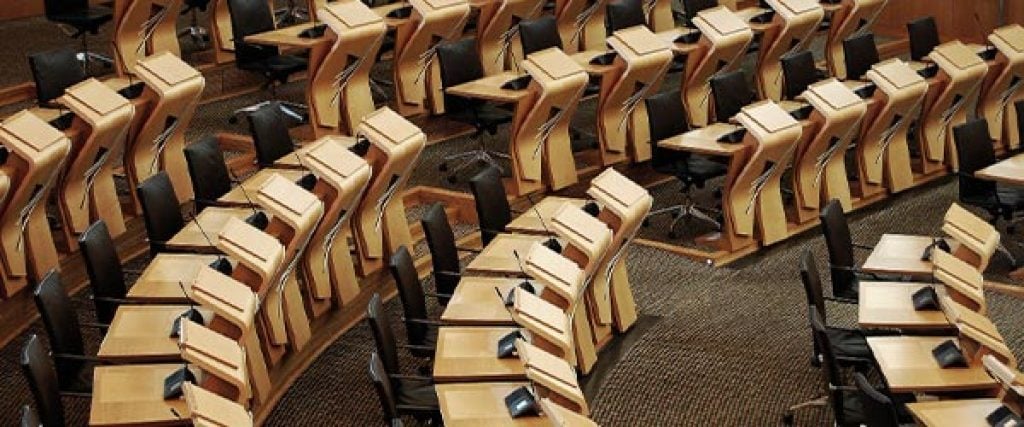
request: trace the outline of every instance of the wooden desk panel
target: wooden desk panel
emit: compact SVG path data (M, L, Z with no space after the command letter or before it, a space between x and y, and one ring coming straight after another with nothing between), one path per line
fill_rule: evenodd
M219 202L238 204L246 204L255 203L256 194L262 187L273 175L278 174L291 181L295 182L310 172L298 169L284 169L264 168L244 180L241 184L234 187L227 193L218 199ZM293 158L293 156L286 156L286 158Z
M333 42L332 38L325 36L317 38L304 38L299 36L300 33L314 26L312 23L308 22L261 33L253 34L245 37L244 41L248 43L275 46L309 49L316 47L321 44L327 44Z
M931 276L933 269L931 261L922 261L921 259L926 247L932 243L933 238L929 236L924 236L893 234L884 234L874 248L861 267L865 272L884 274L895 274L917 276ZM956 245L952 241L951 246Z
M189 425L189 413L185 399L163 400L163 388L165 378L176 370L182 368L182 364L161 364L159 365L129 365L97 366L94 371L94 381L89 426L159 425ZM172 413L172 409L179 414L180 419Z
M433 377L436 382L505 381L526 380L523 362L516 357L501 359L496 356L497 342L503 337L518 329L513 327L441 327L438 332L436 352L434 358Z
M521 76L520 74L509 71L501 73L451 87L444 89L447 94L491 101L502 103L516 103L529 93L529 89L515 90L502 89L501 86L507 81L512 80Z
M921 289L932 285L924 283L896 282L878 282L862 281L859 285L858 324L863 328L885 328L921 330L950 329L954 327L947 319L944 312L940 310L918 311L913 308L912 295Z
M538 427L551 425L542 417L525 417L515 419L511 418L504 403L505 396L520 387L528 385L526 382L514 383L476 383L438 384L436 388L440 408L445 425L449 427L474 427L483 425L491 427L506 426L523 426Z
M672 150L693 152L700 154L726 157L749 148L749 144L739 143L723 143L716 141L721 137L740 128L736 125L725 123L714 123L706 127L689 131L683 134L656 142L659 147Z
M203 210L194 221L188 221L183 229L167 242L168 247L184 250L194 249L199 250L208 250L217 243L219 233L225 226L230 218L237 218L244 221L249 216L253 214L253 209L247 208L226 208L212 207Z
M977 178L999 182L1012 185L1024 185L1024 155L1017 155L1001 161L975 172Z
M128 291L127 298L132 301L162 303L183 303L187 298L182 292L179 282L184 286L187 293L201 266L208 265L220 257L216 255L162 253L156 255L135 283Z
M531 207L527 208L518 216L511 221L505 228L509 233L538 234L546 234L547 232L544 226L551 227L551 219L564 204L569 203L580 208L586 204L585 200L577 198L571 198L555 196L548 196L543 199ZM543 217L543 222L539 219ZM526 255L521 253L521 257Z
M946 400L908 403L906 407L918 423L928 427L990 427L985 417L1000 407L1002 403L997 399L964 399L962 400Z
M997 383L980 364L974 367L941 369L932 355L932 349L949 339L956 341L957 337L922 337L900 336L867 337L868 343L878 364L880 370L886 379L891 391L895 393L936 393L992 389L999 387Z
M441 316L441 320L448 324L459 326L516 326L503 302L495 291L496 287L503 295L507 295L509 291L524 280L522 279L513 279L469 276L462 278Z
M143 362L162 362L180 360L180 351L178 345L178 338L170 338L169 333L174 320L190 307L184 305L120 305L98 350L98 357L109 360ZM214 316L210 311L199 308L205 319L210 319Z
M495 274L508 275L520 277L524 275L513 253L518 252L520 259L524 259L534 243L547 241L548 237L532 235L502 233L496 236L466 267L466 273Z

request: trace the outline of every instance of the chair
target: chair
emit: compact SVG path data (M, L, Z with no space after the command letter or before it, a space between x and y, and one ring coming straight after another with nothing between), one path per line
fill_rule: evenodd
M519 21L518 29L524 55L529 55L532 53L553 47L562 48L562 42L558 32L556 18L552 15L546 14L535 19Z
M617 31L635 26L646 25L646 15L644 11L642 0L614 0L607 3L606 16L606 28L609 35Z
M668 231L669 238L677 238L676 227L684 218L693 217L711 223L717 228L721 227L720 222L713 217L717 212L706 212L691 201L690 192L693 187L703 188L707 180L726 175L727 167L704 156L689 153L660 148L657 142L688 132L688 124L680 117L686 117L682 100L677 92L670 91L660 93L647 98L645 102L647 108L652 148L651 166L657 172L674 176L682 183L683 203L673 206L656 210L648 214L647 218L669 213L673 219Z
M185 0L183 9L181 15L190 14L190 21L187 27L181 29L178 33L178 38L188 36L199 48L204 48L209 39L209 35L208 30L200 25L198 21L198 11L206 11L210 0Z
M288 131L288 123L285 115L278 101L271 101L253 110L247 117L250 133L252 137L258 167L263 168L272 166L275 162L294 151L295 147L294 141Z
M21 416L21 420L20 427L38 427L42 425L42 422L40 418L37 413L33 410L31 406L26 404L22 406Z
M422 421L429 420L438 424L442 424L440 410L436 392L433 383L404 381L394 378L394 375L386 370L377 353L373 352L370 358L369 372L380 400L386 424L392 427L399 427L403 425L400 417L407 415Z
M513 117L511 112L488 103L484 100L445 94L444 99L446 117L474 127L475 131L472 137L479 143L476 149L444 156L439 167L440 172L449 171L447 179L451 183L455 183L459 172L474 163L482 163L488 166L501 168L495 158L509 159L508 154L487 149L483 138L484 132L494 135L501 124L511 123ZM442 87L447 88L482 78L484 73L476 47L475 38L467 38L457 41L440 43L437 48L437 57L439 62ZM447 163L455 160L462 160L453 168Z
M99 6L90 6L90 0L44 0L44 12L47 20L58 24L66 34L73 38L81 38L81 51L75 54L77 58L87 70L89 62L94 60L102 63L108 68L112 66L113 61L108 57L89 51L88 44L88 34L97 35L100 27L113 18L113 13L110 8ZM73 27L74 32L67 30L63 26Z
M434 203L422 217L421 222L425 237L431 256L433 276L436 290L439 295L437 299L440 305L445 306L461 280L461 267L458 253L459 249L456 245L455 238L442 203Z
M500 171L496 168L486 168L470 179L470 188L473 195L483 246L488 244L499 234L504 232L506 227L512 220L512 210L509 204Z
M166 243L185 227L185 220L182 214L169 177L164 170L143 181L136 190L142 210L142 214L152 255L168 251Z
M381 297L376 293L372 295L367 307L367 321L372 331L377 352L381 358L384 366L388 372L395 373L400 373L399 355L397 350L400 345L397 344L391 324L387 314L384 310ZM434 348L429 348L411 345L401 345L411 352L415 349L420 350L419 354L424 354L428 352L432 356Z
M60 391L71 393L88 393L92 388L92 367L99 360L86 355L84 342L76 311L61 282L58 271L52 270L44 277L34 291L33 297L48 337ZM89 324L95 327L105 327L106 325Z
M815 67L815 61L812 52L805 50L787 54L780 58L780 61L783 72L784 86L784 91L783 95L785 99L793 100L800 95L812 84L825 78L824 73Z
M805 250L801 256L800 265L800 276L804 289L809 312L813 310L826 326L826 332L829 336L829 341L832 346L831 350L840 364L844 366L858 366L862 367L872 362L872 354L864 335L861 331L853 329L847 329L828 326L825 297L823 295L821 279L814 256L810 250ZM813 344L814 351L811 364L817 367L821 359L821 346L825 344L814 339Z
M756 98L756 93L749 85L744 72L739 70L713 76L710 80L711 92L714 99L715 117L718 122L726 122L732 117L739 113L743 107L752 103Z
M841 204L838 199L832 199L825 206L819 215L821 225L829 255L829 265L831 278L833 299L840 302L854 303L858 302L859 282L859 270L854 257L854 249L872 250L869 246L854 244L851 237L848 224Z
M274 82L285 84L290 76L306 69L308 65L306 59L293 55L281 54L277 46L268 46L244 42L245 36L275 30L275 22L268 3L264 0L227 0L231 20L236 67L241 70L260 74L266 79L264 87L271 89L271 97L276 97ZM277 105L298 122L304 121L304 116L297 111L305 111L305 105L290 102ZM239 115L248 114L269 103L265 101L235 111L230 121L235 123Z
M40 106L50 108L63 108L51 102L64 94L66 89L89 78L84 69L80 65L74 51L70 49L64 48L31 54L28 58L30 67L35 85L37 102Z
M216 136L208 135L184 148L184 155L191 181L197 213L208 207L220 205L218 199L228 193L232 187L232 181Z
M23 348L19 362L32 394L41 419L41 425L47 427L65 427L64 410L56 371L37 335L31 333Z
M104 221L100 220L90 225L80 236L78 241L89 278L95 306L97 321L103 324L110 324L119 306L126 301L127 289L121 264L107 227Z
M954 127L953 133L959 164L957 172L959 183L959 199L962 203L981 208L989 214L991 223L995 224L1000 219L1005 219L1012 224L1016 222L1015 216L1024 208L1024 188L1001 184L988 180L979 179L974 176L975 172L996 163L993 141L990 136L986 119L978 118Z
M901 424L901 418L897 411L897 407L891 398L871 384L863 374L857 372L853 374L854 383L857 390L862 409L863 415L862 424L869 427L899 427Z
M692 21L696 17L698 12L719 6L718 0L682 0L682 5L684 9L684 22L686 26L691 27L693 26Z
M910 57L912 61L920 61L925 57L930 54L932 50L940 44L938 31L935 19L931 15L913 20L907 23L907 28L910 46Z
M844 56L847 73L847 80L859 80L863 79L866 72L870 70L873 65L879 62L879 54L873 33L866 33L851 37L843 41Z
M412 257L405 247L401 246L390 259L389 269L395 281L402 302L404 315L403 320L405 324L410 351L414 356L424 358L433 356L437 337L439 322L429 319L425 298L428 294L424 290L417 273ZM437 297L436 293L429 296Z

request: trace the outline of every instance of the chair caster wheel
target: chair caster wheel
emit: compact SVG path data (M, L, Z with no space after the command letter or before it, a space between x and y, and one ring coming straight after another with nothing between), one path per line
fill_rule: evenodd
M228 123L233 125L237 124L239 120L238 119L238 118L233 116L228 119Z
M438 166L438 170L442 172L444 172L448 170L448 165L445 163L443 163Z
M457 183L457 177L453 175L447 177L447 182L451 184L453 184Z

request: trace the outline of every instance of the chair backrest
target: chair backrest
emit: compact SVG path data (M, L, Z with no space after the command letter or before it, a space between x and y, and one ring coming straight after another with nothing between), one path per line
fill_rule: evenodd
M48 427L65 427L64 415L57 375L49 356L36 335L32 334L28 339L21 354L20 365L28 383L41 419L41 425Z
M850 80L855 80L863 78L866 72L870 70L873 65L879 62L879 54L873 33L864 33L864 34L853 36L843 41L843 45L847 77Z
M742 108L755 100L756 95L749 85L745 73L740 69L737 70L713 76L710 80L710 85L714 99L715 117L718 122L727 122L732 117L739 113Z
M437 292L441 294L452 294L461 279L461 271L458 252L453 231L448 220L443 204L435 202L422 217L421 222L427 244L431 254L434 280ZM438 302L443 305L447 304L448 298L439 297Z
M969 204L977 200L986 200L994 197L997 192L996 182L977 178L973 175L977 171L993 164L996 160L993 143L990 138L987 121L983 118L978 118L954 127L953 133L959 164L959 196L961 201Z
M288 122L281 108L281 103L273 101L250 113L247 117L255 151L257 164L261 168L271 166L278 160L294 151L294 142L288 131Z
M848 225L841 203L838 199L831 199L820 212L820 220L822 229L829 255L830 271L833 293L845 295L849 293L854 293L852 289L857 279L854 271L855 263L853 251L853 244Z
M429 331L428 325L414 320L426 320L428 316L424 291L420 281L411 255L405 246L400 246L390 260L389 269L396 283L399 295L402 301L406 328L409 344L416 345L424 345Z
M114 244L104 221L99 220L89 226L78 240L81 252L90 281L90 285L94 298L97 319L100 323L109 324L112 320L119 304L106 301L102 301L100 297L105 298L124 299L127 293L127 289L121 264Z
M901 425L894 402L886 395L874 387L860 371L853 374L853 379L858 392L859 400L861 404L864 418L861 422L865 427L898 427Z
M40 418L30 405L27 404L22 406L22 414L20 419L21 427L38 427L43 424Z
M185 221L180 209L171 181L164 170L143 181L136 190L141 207L151 251L154 254L163 250L167 241L184 228Z
M228 0L227 4L231 22L236 64L241 68L245 68L249 64L260 62L279 54L279 49L275 46L271 46L246 43L243 39L249 35L274 30L275 26L274 17L268 2L264 0Z
M44 0L44 12L47 17L69 13L84 12L89 8L89 0Z
M698 12L719 6L718 0L682 0L682 4L684 9L684 17L687 24L690 24L696 16Z
M85 71L78 60L74 50L65 48L31 54L28 58L36 91L36 97L39 105L48 105L55 99L63 95L66 89L87 79Z
M383 308L381 296L377 293L373 293L367 306L367 321L373 334L376 347L376 352L380 357L387 371L394 373L400 372L399 358L397 350L397 345L388 315Z
M807 50L787 54L780 58L784 81L784 97L787 99L794 99L805 91L808 86L816 82L816 68L813 53Z
M823 321L827 321L827 319L821 279L813 253L809 250L805 250L801 256L800 263L800 275L802 284L803 284L808 307L814 307Z
M562 48L562 42L558 31L556 18L549 13L535 19L520 21L518 25L520 39L524 55L528 55L532 53L554 47Z
M845 417L843 393L841 389L835 388L842 386L842 378L839 366L832 349L832 345L827 332L826 326L816 311L808 310L811 329L815 340L819 345L821 367L826 383L826 387L829 397L829 402L836 420L836 425L846 425L845 421Z
M385 420L385 424L391 426L402 425L400 419L397 408L397 403L395 391L388 372L382 363L380 358L376 352L372 352L370 357L369 372L380 400Z
M656 170L671 174L671 170L677 162L687 154L659 147L657 142L682 134L689 130L688 121L678 119L685 116L685 109L682 98L678 92L668 91L656 94L647 98L645 104L648 114L650 138L652 149L651 166Z
M33 293L35 304L44 324L51 350L55 354L77 355L82 356L86 353L80 327L75 309L61 282L59 273L55 270L51 270L40 282ZM75 360L67 358L55 358L56 369L59 382L69 386L73 383L85 362L81 360Z
M212 135L208 135L184 148L184 155L191 180L197 212L209 206L213 205L215 201L231 190L231 180L224 157L216 137Z
M1019 100L1014 103L1017 120L1018 143L1024 142L1024 100Z
M907 28L910 46L910 56L912 61L919 61L926 56L930 54L932 50L940 44L939 36L936 22L933 16L927 16L907 22Z
M469 183L474 199L479 226L483 245L487 245L498 234L505 231L505 227L511 222L512 218L511 208L507 199L506 193L499 168L489 166L471 178Z
M436 52L440 69L441 85L445 88L476 80L484 76L484 71L479 54L476 47L476 39L471 37L458 40L439 43ZM445 109L454 112L464 111L482 103L480 100L464 98L464 97L445 95Z
M607 3L606 20L606 28L609 35L619 30L641 25L646 25L646 15L644 11L642 0L614 0Z

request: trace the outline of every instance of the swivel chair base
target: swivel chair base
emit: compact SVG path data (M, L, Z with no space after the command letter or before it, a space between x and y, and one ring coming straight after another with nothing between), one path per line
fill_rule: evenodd
M721 229L721 223L703 210L709 210L713 214L717 213L710 209L703 209L699 207L694 203L688 201L684 203L660 209L650 212L644 220L644 226L649 225L649 219L653 217L666 214L670 214L673 219L668 232L668 238L675 239L679 237L676 231L678 224L684 220L691 217L713 225L717 229Z
M72 38L81 38L81 50L76 53L76 58L82 63L87 72L90 62L95 61L103 64L105 68L112 68L114 60L109 57L104 55L89 51L88 44L88 36L84 31L80 31L63 24L57 24L58 28L68 36Z
M210 40L209 35L209 31L205 28L199 25L197 13L193 10L191 13L191 17L189 26L181 29L177 34L179 38L186 37L190 38L197 47L204 49L208 46L207 44Z
M310 18L310 14L306 7L297 5L294 0L288 0L287 4L285 7L274 10L275 21L279 27L283 25L293 25L302 22L308 21Z
M438 170L444 172L448 172L447 181L452 184L457 183L457 174L461 171L473 164L480 163L497 168L502 173L504 173L504 169L496 159L502 159L509 160L510 156L508 154L487 149L482 137L478 137L479 145L477 149L465 152L449 155L443 158ZM450 168L448 164L450 161L462 159L455 168Z
M281 110L284 114L293 120L294 125L304 124L309 121L308 105L287 101L278 101L268 100L237 109L232 114L228 120L230 124L237 124L240 118L248 115L262 108L272 102L279 102Z

